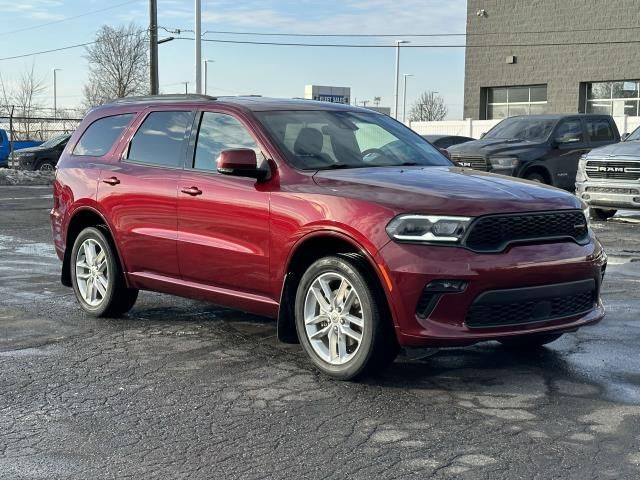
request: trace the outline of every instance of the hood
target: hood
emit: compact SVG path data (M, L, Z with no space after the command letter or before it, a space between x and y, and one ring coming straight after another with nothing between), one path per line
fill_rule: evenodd
M629 156L637 158L640 158L640 141L632 141L628 142L622 142L601 147L592 150L585 156L588 158L600 158L610 156Z
M36 153L43 150L47 149L37 146L35 147L31 147L27 148L17 149L12 152L12 154L16 155L20 154L31 153Z
M476 216L485 214L582 208L580 201L574 196L564 191L541 184L490 173L456 167L376 167L339 170L328 170L320 171L313 176L316 184L325 188L328 194L378 203L394 210L399 213L406 212Z
M515 154L542 148L546 148L546 143L542 142L534 142L517 139L479 139L481 140L472 141L452 146L447 149L451 154L469 155L478 156L476 155L487 156L501 154Z

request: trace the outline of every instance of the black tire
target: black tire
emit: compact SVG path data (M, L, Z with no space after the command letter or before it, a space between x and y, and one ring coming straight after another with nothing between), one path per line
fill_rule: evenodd
M529 350L536 349L555 341L563 335L561 332L556 334L549 334L529 335L500 339L498 340L504 347L522 350Z
M41 171L54 171L56 166L56 162L50 159L46 159L41 161L40 161L37 166L36 170Z
M398 353L399 349L391 320L388 316L384 295L377 281L369 272L358 255L346 255L344 256L330 256L319 259L310 266L301 278L297 290L295 304L295 321L298 337L305 351L319 370L331 377L341 380L352 380L365 374L374 374L393 361ZM361 314L363 323L359 345L351 354L351 359L340 365L334 365L325 360L314 350L305 327L305 303L307 295L311 295L310 288L315 281L325 274L338 274L349 282L357 294L358 302L355 307ZM341 320L327 320L316 328L340 328ZM348 328L353 328L350 323Z
M534 173L529 173L523 177L527 180L535 182L544 184L548 184L544 176L538 173L532 172Z
M129 311L135 304L139 290L127 288L114 245L110 238L101 228L90 227L83 230L76 239L72 249L70 265L70 273L74 292L81 307L87 314L96 317L117 317ZM87 302L81 293L77 278L76 265L79 250L87 240L93 240L104 253L108 283L105 294L99 304L93 306Z
M590 214L591 218L604 221L612 217L617 213L617 209L606 209L594 208L590 208Z

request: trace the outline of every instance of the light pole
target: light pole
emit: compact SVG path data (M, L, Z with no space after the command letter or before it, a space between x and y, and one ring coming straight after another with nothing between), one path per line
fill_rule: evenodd
M203 59L204 73L204 92L205 96L207 93L208 73L207 63L213 63L216 61L214 60Z
M396 53L395 76L394 99L394 118L398 120L398 99L399 77L399 72L400 50L400 45L402 44L411 43L406 40L395 40L396 48Z
M201 0L195 0L195 29L194 27L195 48L195 94L202 94L202 75L201 68L202 64L201 51L201 39L202 35L201 30Z
M403 74L404 79L403 96L403 109L402 122L405 123L406 117L406 105L407 85L407 78L415 75L411 74L405 74L407 73Z
M179 82L182 83L183 83L185 87L185 94L188 94L188 86L189 82L187 81L183 82Z
M57 118L57 71L61 71L61 69L54 68L53 71L53 115L55 121Z

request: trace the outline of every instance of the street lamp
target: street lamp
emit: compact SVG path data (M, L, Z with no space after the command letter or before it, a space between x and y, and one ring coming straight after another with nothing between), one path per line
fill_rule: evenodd
M188 94L188 86L189 82L187 81L183 82L179 82L182 83L183 83L185 87L185 94Z
M57 117L57 71L61 71L63 69L55 68L53 70L53 116L55 121Z
M407 85L407 78L415 75L411 74L405 74L407 73L403 74L404 79L403 96L403 109L402 122L405 123L406 117L406 105Z
M394 118L398 119L398 97L399 75L399 68L400 46L402 44L411 43L406 40L395 40L396 48L395 80L394 97Z
M207 64L210 63L215 63L215 60L213 60L203 59L204 73L204 92L205 96L207 93L207 85L208 71Z

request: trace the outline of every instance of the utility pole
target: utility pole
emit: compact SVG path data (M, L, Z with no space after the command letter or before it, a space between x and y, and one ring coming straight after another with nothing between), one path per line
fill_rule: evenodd
M212 60L205 59L203 60L204 72L204 92L205 96L207 94L208 74L208 63L213 63L216 61Z
M158 39L157 16L157 0L150 0L149 7L149 11L150 21L149 28L150 36L149 34L150 43L149 47L150 55L150 95L158 95Z
M53 116L55 121L57 118L57 71L59 71L62 69L58 69L54 68L53 71Z
M195 47L195 94L202 94L202 77L201 68L202 64L201 51L201 39L202 35L201 30L201 0L195 0L195 29L194 27Z
M399 73L400 51L400 45L406 43L411 43L406 40L395 40L396 48L396 52L395 75L394 100L394 117L397 121L398 117L398 99L399 77Z
M189 82L187 81L184 82L180 82L184 84L185 88L185 94L188 94L188 86Z

